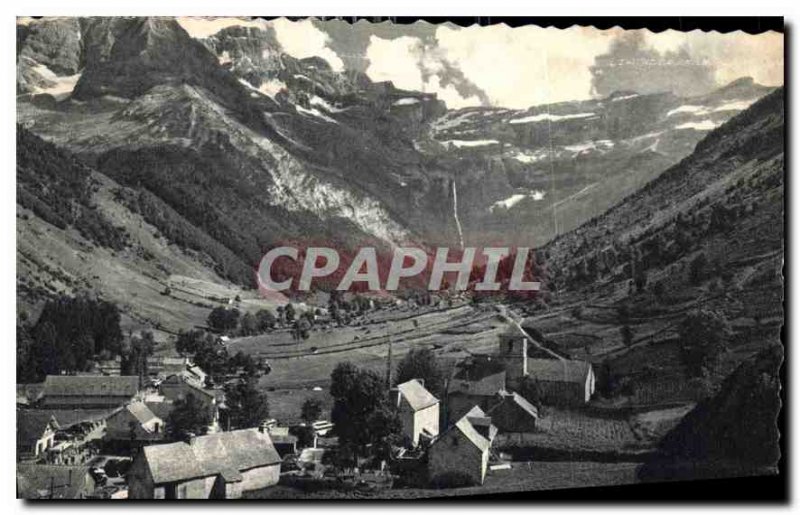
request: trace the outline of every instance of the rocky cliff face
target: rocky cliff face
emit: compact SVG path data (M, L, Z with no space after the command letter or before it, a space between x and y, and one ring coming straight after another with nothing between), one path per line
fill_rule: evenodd
M667 94L616 93L608 98L515 110L477 107L448 112L435 95L401 90L388 83L374 83L363 73L335 72L320 58L297 59L287 55L269 30L249 27L231 27L201 41L192 39L173 19L89 18L77 20L40 20L18 28L19 121L35 133L69 149L123 185L154 194L251 264L257 262L264 249L281 241L303 239L340 245L419 243L429 245L480 245L500 242L537 246L597 215L690 153L696 143L709 131L769 90L745 80L706 97L680 98Z

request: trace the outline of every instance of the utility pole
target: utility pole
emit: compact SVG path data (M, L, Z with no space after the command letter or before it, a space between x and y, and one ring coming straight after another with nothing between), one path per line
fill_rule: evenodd
M389 343L387 356L386 369L386 387L388 391L391 388L392 384L392 373L393 351L393 339L391 333L388 337L389 339L388 343Z

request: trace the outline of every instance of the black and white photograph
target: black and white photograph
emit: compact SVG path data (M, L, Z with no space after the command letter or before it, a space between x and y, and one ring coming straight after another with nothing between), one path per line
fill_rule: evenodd
M489 18L427 19L343 16L21 16L16 16L15 267L16 497L25 500L106 500L109 508L139 500L392 501L547 495L556 492L749 478L776 478L782 471L785 322L785 39L783 18L740 19L724 30L703 17L670 26L656 18L641 23Z

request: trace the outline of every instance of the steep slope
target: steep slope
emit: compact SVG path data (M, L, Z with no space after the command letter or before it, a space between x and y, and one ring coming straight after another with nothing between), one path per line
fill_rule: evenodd
M777 418L781 407L780 396L780 382L776 374L783 361L783 347L775 345L744 362L722 385L717 395L699 404L671 431L665 436L658 449L655 457L641 467L638 474L643 480L688 480L701 478L772 473L777 473L777 464L780 456Z
M238 296L242 299L241 309L254 311L281 301L280 297L268 302L226 280L221 276L253 273L232 252L150 194L123 187L80 162L73 156L23 129L18 129L17 144L17 299L19 313L34 317L43 300L62 294L86 294L113 301L122 310L124 330L147 329L172 333L203 324L210 310Z
M392 187L400 188L402 169L419 175L419 155L410 147L393 148L386 143L392 136L380 126L393 130L390 122L354 123L355 129L289 98L279 103L229 73L205 47L190 38L173 20L92 19L84 29L85 67L71 99L55 106L26 101L20 105L19 118L34 131L70 149L120 183L154 193L191 222L217 238L253 268L268 247L282 241L299 239L346 247L361 243L381 245L416 239L414 219L424 220L418 208L406 219L400 208L403 198ZM342 116L362 122L372 119L356 109Z
M747 357L777 342L784 316L782 283L784 195L784 114L783 89L778 89L710 133L688 157L602 215L548 244L540 254L547 262L545 303L525 306L531 315L526 324L537 329L559 350L593 361L601 372L604 391L612 393L621 384L629 384L627 395L633 404L695 399L704 395L702 386L690 380L680 355L676 328L690 310L701 308L720 312L731 324L734 333L720 363L708 379L712 390ZM623 327L629 327L632 336L626 346Z
M621 92L602 99L539 106L526 110L471 108L449 112L431 125L431 138L458 160L454 170L463 204L472 207L463 213L462 223L473 241L496 232L536 247L602 213L627 195L639 189L667 168L691 153L695 145L710 131L750 105L772 89L755 84L751 79L741 79L704 97L682 98L669 94L643 95Z
M361 72L337 73L321 58L295 59L284 52L269 28L231 27L196 42L172 19L90 18L69 22L45 19L20 29L22 40L18 72L52 64L57 71L81 77L68 101L54 104L43 89L28 88L34 96L20 98L18 119L40 135L67 146L125 185L138 185L143 178L158 196L171 199L199 198L202 213L211 213L210 222L178 202L168 202L194 223L216 235L231 234L227 244L248 263L256 261L266 245L300 237L346 246L365 241L392 243L417 240L431 245L483 244L504 239L510 244L538 245L596 215L689 153L697 141L709 130L769 90L745 80L723 94L688 100L668 95L621 93L596 101L566 103L521 110L475 108L448 112L435 95L399 90L390 83L374 83ZM239 191L260 193L244 202L202 202L207 198L227 198L219 189L199 191L189 172L202 165L209 169L199 181L209 185L221 172ZM56 65L40 47L66 38L71 26L75 33L64 48L66 68ZM137 182L128 182L128 170L115 171L112 167L140 159L143 154L159 155L159 162L137 168ZM164 170L180 159L187 171L166 180ZM33 36L53 32L59 37Z

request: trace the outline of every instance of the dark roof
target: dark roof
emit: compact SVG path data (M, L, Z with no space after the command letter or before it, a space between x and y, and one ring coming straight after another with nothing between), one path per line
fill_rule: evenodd
M78 408L80 409L56 409L38 408L25 411L39 413L46 415L51 415L55 417L59 424L60 428L64 429L82 422L92 422L105 419L111 415L117 410L114 408L92 409Z
M501 409L502 406L507 403L511 403L515 405L526 414L534 418L539 418L538 409L522 396L515 392L501 391L499 394L502 400L490 409L489 414L490 415L496 410Z
M557 382L566 382L579 383L583 384L591 368L591 364L585 361L571 360L541 359L528 358L527 365L528 375L542 381Z
M397 385L398 390L402 396L408 403L415 412L437 404L440 401L434 396L416 379L413 379L404 383Z
M177 385L184 385L190 388L197 393L206 396L207 398L216 399L217 397L214 393L203 388L192 380L187 378L182 374L173 374L166 378L161 384L162 386Z
M139 391L139 378L135 376L47 376L44 383L43 398L51 395L58 396L69 396L82 397L86 396L133 397Z
M41 499L50 498L52 488L52 499L73 499L78 498L81 492L94 487L94 482L88 475L88 469L84 466L41 465L37 464L26 464L18 463L17 468L17 494L19 498L28 499Z
M149 410L155 415L165 421L166 421L172 411L174 406L172 402L166 401L156 402L146 401L145 403Z
M183 442L148 446L144 447L144 453L155 483L158 484L220 474L228 482L242 480L241 472L258 467L280 464L281 459L268 435L255 429L246 429L229 432L215 433L195 438L190 444Z
M57 420L51 413L29 410L17 410L17 444L27 446L32 444L42 436L48 425L52 423L54 429L58 429L59 425Z
M500 361L485 357L468 359L457 365L448 386L448 393L458 392L472 395L489 396L494 395L500 390L505 388L506 371L504 366Z

